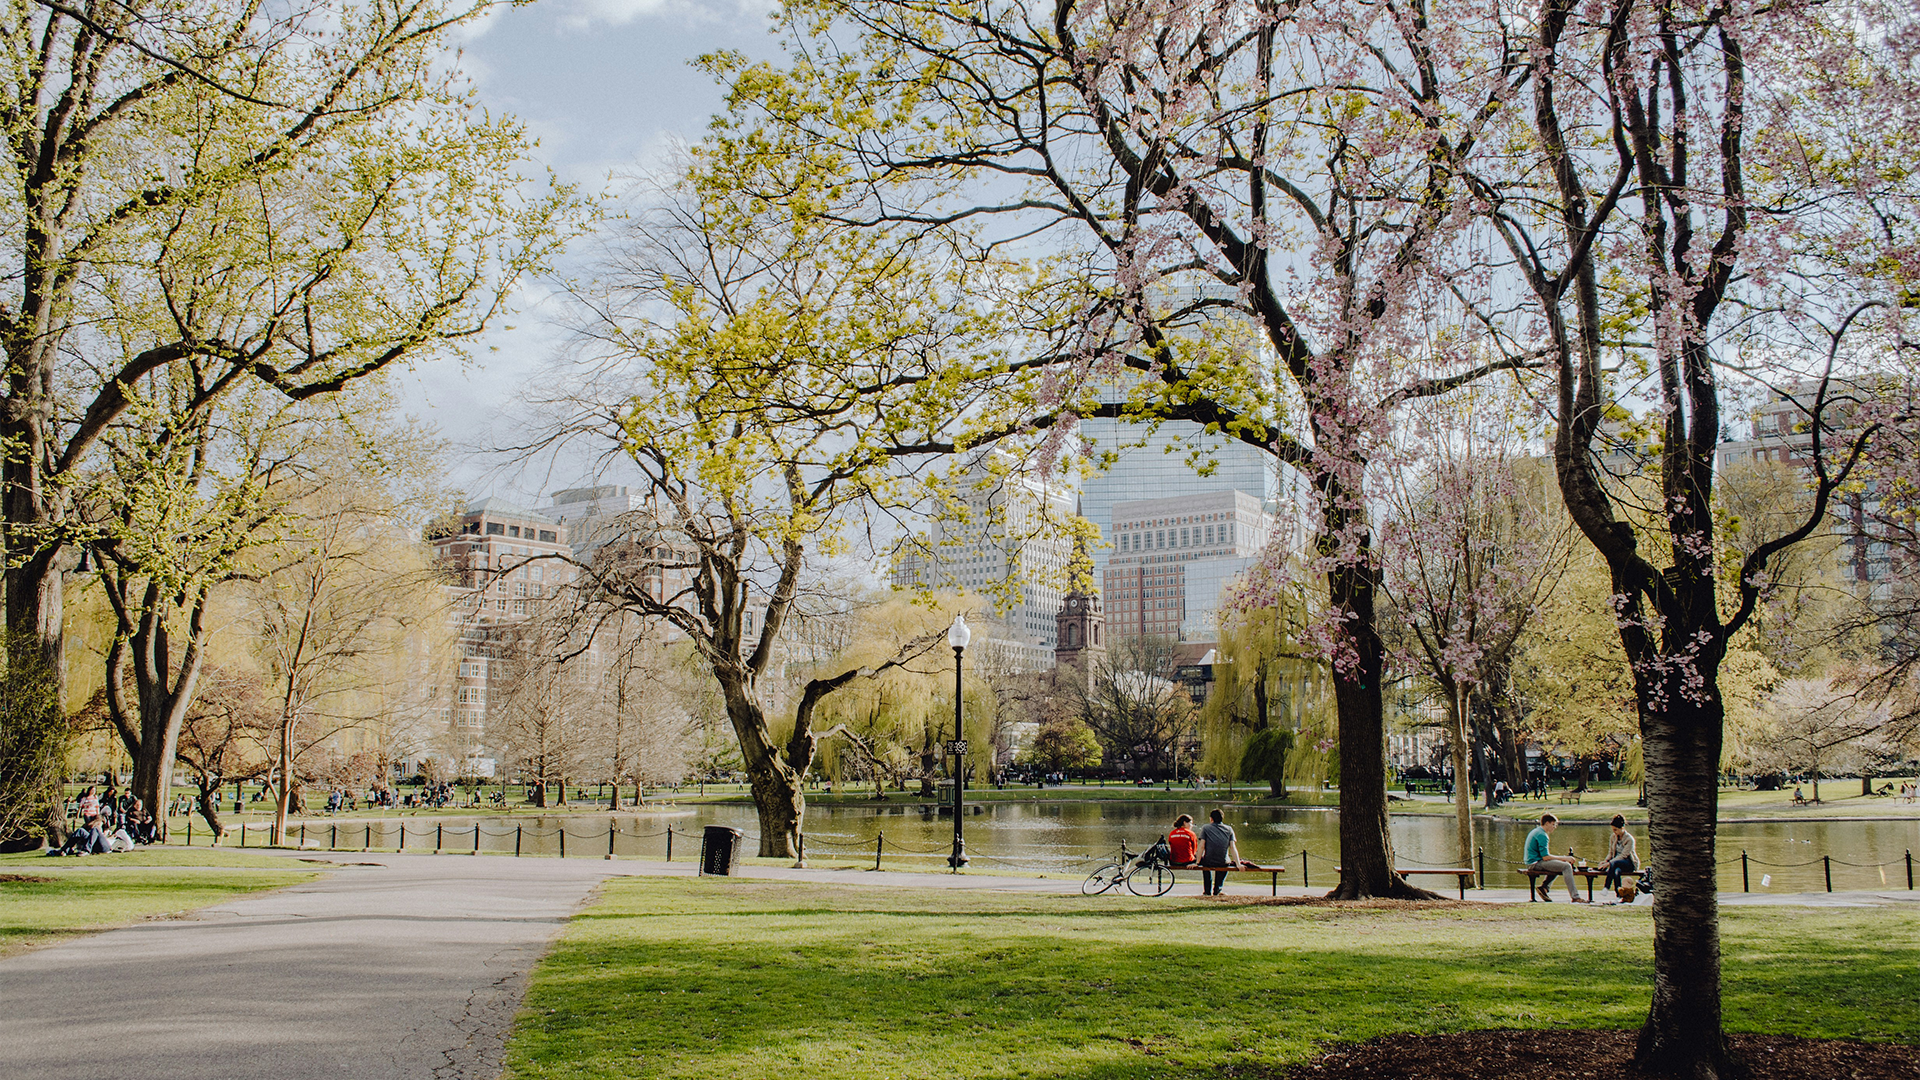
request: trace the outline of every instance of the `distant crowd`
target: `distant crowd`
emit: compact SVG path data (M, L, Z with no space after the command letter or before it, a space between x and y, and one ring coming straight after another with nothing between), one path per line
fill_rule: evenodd
M108 786L103 795L96 786L89 786L68 808L68 816L80 821L63 846L49 850L48 855L80 856L130 851L137 845L154 843L157 835L154 819L140 799L130 792L121 793L114 786Z

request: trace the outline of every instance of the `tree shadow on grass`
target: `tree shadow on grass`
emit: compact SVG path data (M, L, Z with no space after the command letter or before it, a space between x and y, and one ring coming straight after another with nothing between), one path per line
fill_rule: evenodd
M512 1052L524 1075L561 1077L718 1075L857 1078L886 1076L1041 1077L1080 1080L1274 1075L1326 1044L1397 1032L1436 1033L1492 1028L1635 1028L1644 1016L1652 978L1646 924L1547 918L1535 913L1463 908L1470 918L1208 904L1111 910L1017 900L1018 910L928 910L928 898L840 907L781 904L785 897L741 893L676 912L600 916L589 934L569 935L538 973ZM1920 1009L1907 994L1914 950L1888 947L1870 924L1825 918L1818 934L1794 934L1783 920L1732 920L1726 970L1728 1026L1826 1037L1888 1038L1920 1028ZM1165 925L1198 918L1200 945L1157 940L1147 915ZM1765 956L1744 957L1750 942L1766 942ZM934 929L925 920L957 921L959 928Z

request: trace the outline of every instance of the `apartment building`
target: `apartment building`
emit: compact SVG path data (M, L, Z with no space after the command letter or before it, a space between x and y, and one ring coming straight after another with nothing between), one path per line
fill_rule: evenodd
M1723 473L1731 469L1772 464L1810 473L1813 453L1812 417L1808 407L1814 402L1819 384L1805 380L1771 396L1752 413L1749 438L1723 441L1716 450L1716 465ZM1830 528L1844 540L1836 553L1843 576L1864 589L1880 590L1891 573L1891 554L1883 537L1874 535L1880 501L1870 481L1839 493L1832 508ZM1822 440L1830 462L1845 454L1850 436L1848 411L1843 404L1826 409L1824 419L1830 430ZM1829 395L1840 399L1871 393L1871 377L1857 385L1842 383L1829 387Z
M452 522L428 536L437 561L447 573L458 634L459 661L455 679L439 715L452 744L469 746L472 757L485 759L481 774L490 776L495 763L484 755L489 703L495 697L496 683L507 674L502 668L508 631L536 613L539 604L573 581L566 527L548 516L491 496L472 503ZM461 768L478 767L477 762L459 762Z

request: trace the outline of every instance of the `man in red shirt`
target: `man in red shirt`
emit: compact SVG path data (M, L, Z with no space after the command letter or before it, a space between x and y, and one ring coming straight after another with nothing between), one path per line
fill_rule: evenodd
M1192 818L1188 815L1182 814L1177 819L1167 838L1173 864L1177 866L1190 865L1194 863L1197 857L1198 837L1191 827Z

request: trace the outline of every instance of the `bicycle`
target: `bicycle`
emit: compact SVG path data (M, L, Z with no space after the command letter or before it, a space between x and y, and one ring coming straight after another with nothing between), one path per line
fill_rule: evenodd
M1119 861L1105 864L1095 870L1083 881L1082 890L1084 895L1098 895L1124 882L1130 892L1140 896L1160 896L1171 890L1176 882L1164 843L1155 843L1142 853L1130 853L1123 842Z

